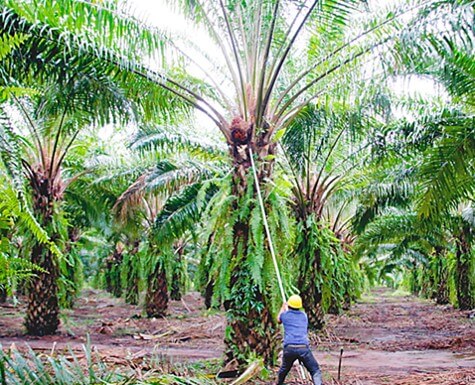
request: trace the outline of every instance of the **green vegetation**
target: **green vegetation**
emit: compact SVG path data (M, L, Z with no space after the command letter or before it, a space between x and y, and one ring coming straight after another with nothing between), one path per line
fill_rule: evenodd
M90 345L83 345L83 352L77 353L70 351L68 355L58 356L48 356L40 355L31 350L27 354L15 350L7 354L0 348L0 380L1 384L26 385L33 383L40 385L63 384L78 384L91 385L98 384L131 385L161 385L172 384L195 385L211 385L217 383L205 373L210 369L216 369L210 364L197 363L188 365L171 365L165 361L152 357L149 364L151 369L145 377L131 366L124 366L119 370L107 364L103 358L93 352ZM177 372L187 373L186 376L173 374Z
M320 331L327 313L338 314L349 308L368 286L384 284L466 310L475 308L474 194L475 188L475 57L474 0L395 1L388 5L355 0L292 1L276 0L249 1L167 1L176 14L209 38L211 53L190 35L150 26L132 15L121 1L37 0L0 0L0 302L22 290L27 296L26 332L38 336L56 333L62 309L73 308L84 281L132 304L140 304L148 317L166 317L170 299L177 300L190 289L202 292L207 308L226 312L225 361L244 363L251 357L262 357L267 365L276 362L276 316L281 300L251 169L254 160L286 293L301 292L312 328ZM116 380L91 371L83 376L69 361L51 359L42 383L91 383ZM34 370L16 352L13 359L2 353L0 376L10 375L9 384L24 383L44 364L33 355ZM426 96L396 93L394 82L407 79L430 80L439 91ZM195 383L169 375L149 383ZM198 115L208 120L203 128Z

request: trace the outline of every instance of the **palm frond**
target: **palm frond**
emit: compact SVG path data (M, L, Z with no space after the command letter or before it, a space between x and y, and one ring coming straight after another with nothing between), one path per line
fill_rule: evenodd
M8 172L17 191L21 194L23 194L23 180L21 159L21 146L24 139L16 133L13 127L13 124L2 106L0 104L0 155L3 162L6 167L7 172Z
M184 186L202 181L213 176L213 171L204 164L197 162L188 161L180 164L165 160L160 162L153 168L138 178L118 199L115 206L116 208L120 207L129 202L140 200L145 194L164 195L171 195L173 192L178 191Z
M358 237L357 242L360 245L365 245L385 243L396 243L404 239L410 234L414 234L417 226L417 219L416 215L405 212L403 213L396 213L388 214L379 217L368 225L364 232ZM411 229L415 229L412 232Z
M440 139L436 141L434 147L427 151L425 160L422 165L419 173L422 179L423 192L421 197L418 201L418 211L424 217L437 216L457 207L458 203L464 200L471 200L475 191L475 117L467 116L443 123L443 134Z
M182 127L142 126L132 138L130 146L131 150L150 151L158 149L168 152L185 151L195 155L204 154L218 156L224 156L226 149L224 143L215 142L211 139L200 137L191 133L185 135L182 133L191 130L186 127Z
M157 216L153 226L151 235L157 245L171 244L175 240L181 238L185 232L192 230L200 219L203 209L203 204L199 199L203 199L207 202L211 199L217 191L217 187L212 185L210 186L206 184L197 183L185 187L182 191L177 194L170 196L165 203L163 208ZM203 193L199 191L203 189Z
M159 31L152 30L137 20L120 11L113 2L101 5L95 3L71 1L53 2L46 0L32 4L26 2L3 1L0 16L3 34L8 35L22 34L28 38L2 62L9 79L14 79L23 83L40 83L46 81L67 86L71 81L80 83L88 79L95 79L94 87L117 84L121 86L122 92L116 93L114 97L133 99L141 112L148 119L174 116L177 111L185 112L188 101L184 104L181 98L177 99L165 84L166 80L144 66L142 59L151 55L159 59L164 37ZM96 117L109 119L120 111L111 108ZM101 25L100 32L95 33L97 25ZM191 94L188 98L194 104L194 98ZM98 98L102 93L96 92Z
M407 208L411 203L411 199L415 191L414 186L410 181L398 181L396 182L378 183L370 185L363 191L359 194L362 198L354 216L352 225L354 230L359 233L362 232L369 223L383 213L385 209L390 207Z
M58 256L61 256L61 253L57 246L51 241L49 236L45 229L42 228L33 214L26 200L19 198L18 193L8 181L8 180L2 177L0 180L2 184L0 188L0 192L3 198L0 204L0 208L4 214L11 218L12 218L14 225L20 230L32 234L37 241L48 246L52 252Z

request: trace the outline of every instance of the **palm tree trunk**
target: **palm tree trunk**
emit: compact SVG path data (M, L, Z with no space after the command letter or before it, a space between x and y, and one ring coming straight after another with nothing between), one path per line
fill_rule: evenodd
M125 302L133 305L137 305L139 301L139 291L141 271L141 264L138 255L140 241L133 241L131 249L125 257L121 266L121 272L123 284L125 295Z
M105 286L107 291L112 294L117 298L121 297L122 293L121 267L123 259L123 254L124 248L122 243L118 242L115 247L114 252L110 256L106 258L105 263Z
M410 286L410 292L414 295L418 296L421 290L419 279L419 273L418 266L415 260L412 263L411 275Z
M465 229L463 229L456 239L457 250L456 248L456 287L458 306L460 310L469 310L475 308L475 284L473 276L474 264L474 259Z
M322 293L320 279L322 273L321 258L321 251L316 241L318 237L314 232L318 232L318 225L312 221L302 221L301 233L296 248L296 254L299 259L298 287L303 301L305 310L307 313L309 324L309 328L313 330L321 330L324 325L324 312L322 306Z
M231 274L231 294L229 299L224 303L227 319L228 332L225 337L225 342L226 346L225 353L228 362L236 358L240 365L245 363L245 358L249 357L252 353L262 357L266 363L274 363L276 358L275 354L277 343L276 337L277 331L276 323L267 305L268 300L258 286L253 284L249 278L251 274L246 265L237 263ZM243 245L246 239L243 233L235 241ZM241 246L236 245L236 249L241 249ZM241 226L240 231L245 230Z
M157 262L152 272L147 280L148 285L145 302L145 310L148 317L165 317L168 307L169 298L168 297L168 289L166 275L165 271L160 262Z
M179 244L176 248L175 257L173 268L170 296L171 299L177 301L181 300L183 291L185 290L185 269L183 257L184 251L184 245Z
M449 273L447 267L445 265L439 274L439 279L438 284L436 290L435 299L436 303L442 305L449 304L450 302L450 294L448 282L449 278Z
M31 262L42 268L45 272L38 272L32 277L27 286L28 296L28 303L25 321L25 326L28 334L40 336L54 334L59 326L59 311L58 288L59 267L55 255L43 244L36 242L32 248L31 257ZM33 193L33 209L40 222L44 228L50 228L53 221L55 204L61 201L62 195L59 185L60 182L54 183L47 175L47 171L43 171L39 168L31 181ZM53 241L57 236L50 234L50 237Z
M255 287L249 287L247 278L249 273L243 269L240 272L234 269L232 280L235 284L232 291L232 299L225 302L225 307L227 319L227 325L229 333L226 333L225 340L226 347L225 352L227 362L237 358L238 364L244 364L247 358L253 353L263 358L266 363L272 364L276 361L277 333L277 329L276 325L263 294ZM244 305L246 300L250 301L249 305Z
M205 288L204 295L204 300L206 309L210 309L212 306L212 300L214 288L214 280L212 279L210 279Z
M5 303L7 298L7 292L5 288L1 286L0 287L0 303Z
M211 246L214 240L215 234L216 233L212 232L207 241L206 247L202 253L203 256L200 260L197 275L197 285L204 299L206 309L210 309L212 306L214 292L215 282L215 277L210 276L210 271L214 260L213 255L210 251Z
M28 334L40 336L54 334L59 326L59 314L58 291L57 280L59 272L58 267L53 254L41 244L36 243L32 250L31 262L41 267L46 272L37 272L31 279L28 286L28 304L25 322L26 329Z
M449 272L446 259L447 257L446 253L446 249L440 247L436 247L435 250L434 259L432 265L432 272L433 280L432 297L436 302L438 304L442 305L450 303L449 280Z
M253 353L262 357L266 363L274 363L276 358L276 348L277 344L276 335L277 330L276 323L268 306L271 302L270 295L265 289L258 286L250 277L252 276L249 265L246 261L249 257L250 226L249 228L250 211L246 210L246 214L242 215L233 225L233 244L231 266L230 295L224 304L226 312L228 331L225 338L226 349L225 353L228 361L235 359L241 364L245 363L245 359ZM234 162L233 185L232 194L237 198L233 208L233 213L242 209L241 204L246 204L246 194L252 186L248 186L248 180L252 180L252 173L248 147L251 143L243 143L232 146L231 153ZM261 159L274 152L274 145L263 146L261 142L261 146L256 145L253 152ZM259 181L263 185L264 178L268 177L273 169L270 161L266 167L260 167L257 173Z

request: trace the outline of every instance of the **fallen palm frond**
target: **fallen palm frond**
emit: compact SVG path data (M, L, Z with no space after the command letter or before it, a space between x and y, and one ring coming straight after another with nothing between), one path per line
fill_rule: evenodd
M83 385L104 384L117 384L124 381L126 377L110 370L101 360L94 355L89 344L83 346L84 354L76 354L71 351L69 356L60 356L56 357L35 352L29 347L27 353L22 353L13 346L8 353L0 347L0 381L2 385L47 385L56 384L60 385L73 384Z
M49 354L35 351L29 347L26 352L19 351L14 344L8 349L4 349L0 344L0 385L88 385L102 384L107 385L165 385L169 384L190 385L215 385L214 375L207 375L203 369L191 370L167 364L166 360L161 360L153 365L141 356L125 358L111 355L104 356L91 346L89 342L83 346L83 351L74 352L70 349L67 354L57 355L53 350ZM179 371L180 375L174 374Z
M264 363L262 359L258 359L254 361L253 361L241 376L231 383L231 385L241 385L247 382L261 373L264 367Z
M203 376L195 378L191 378L187 376L181 376L170 374L163 374L153 379L149 379L145 381L136 382L132 382L131 384L140 385L215 385L216 382Z

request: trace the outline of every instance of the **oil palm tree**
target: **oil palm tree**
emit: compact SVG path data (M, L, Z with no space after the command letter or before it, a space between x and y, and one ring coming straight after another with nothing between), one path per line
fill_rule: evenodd
M167 312L170 290L180 248L176 250L174 245L186 236L201 219L205 200L211 198L216 189L213 180L218 180L227 168L223 160L225 153L219 143L204 143L190 133L180 136L176 135L177 128L152 125L147 125L138 128L130 143L130 151L125 162L100 177L96 185L107 183L111 180L117 180L117 175L129 174L129 178L122 191L115 201L112 211L116 219L116 229L126 236L134 234L141 239L144 245L139 257L133 261L133 265L142 264L145 268L145 311L149 317L163 317Z
M456 108L445 107L436 112L423 114L412 122L402 121L390 124L387 129L398 139L386 144L385 158L377 169L376 176L371 185L362 192L354 223L355 231L362 234L359 238L358 243L368 245L372 243L370 238L379 239L376 243L391 243L400 256L417 245L419 256L423 248L424 262L421 267L429 278L429 296L433 296L438 302L448 302L448 276L452 275L454 279L458 306L465 309L473 306L473 284L472 279L473 259L471 250L473 225L471 221L470 187L473 179L471 175L464 178L466 167L470 167L471 136L464 135L471 130L471 118ZM455 259L455 271L449 271L447 260L452 253ZM455 179L459 182L461 192L453 188L451 184ZM414 266L411 273L416 274L419 269ZM419 279L414 276L412 282L417 283ZM418 282L417 291L421 289Z
M122 82L132 82L133 78L127 80L117 67L90 53L76 54L65 46L65 41L51 30L43 34L34 29L35 22L14 13L5 2L1 2L1 30L2 42L13 40L17 37L7 55L2 55L1 78L5 97L24 121L16 130L26 130L29 143L22 147L21 162L31 197L34 214L53 239L60 239L61 205L64 200L64 193L69 184L77 179L79 175L69 175L65 178L64 164L81 131L89 125L128 121L139 111L144 114L151 112L145 105L131 104L123 88L118 85ZM26 319L27 332L41 335L54 333L59 323L58 284L59 267L55 256L42 243L34 242L32 246L31 261L43 268L42 273L30 282L29 303ZM160 106L161 112L171 117L177 105L171 101L168 106ZM149 93L153 99L157 94L150 88ZM18 93L26 87L30 87L28 93ZM59 45L47 44L56 39Z
M208 116L221 132L228 146L233 171L229 191L235 198L232 204L226 206L232 234L230 290L226 303L228 318L227 348L229 357L242 358L253 350L270 362L273 357L275 323L270 311L269 278L250 274L247 263L240 263L253 256L249 223L254 193L248 179L252 156L256 156L260 184L271 177L274 165L272 160L276 149L276 133L285 128L300 109L334 89L337 79L350 81L353 69L389 50L402 35L399 19L404 15L411 18L417 11L432 6L432 1L417 1L410 5L396 5L394 9L366 13L367 3L357 1L306 1L299 3L278 0L247 3L232 0L215 2L184 0L172 3L186 18L206 32L216 49L211 54L204 52L195 42L180 36L170 36L157 29L147 28L143 23L122 13L113 2L45 1L33 3L2 0L4 30L22 32L38 39L41 55L51 60L65 52L102 58L107 67L114 66L126 77L125 73L134 75L127 85L131 95L139 94L151 112L164 104L139 91L154 86L181 100ZM183 76L183 71L177 73L174 58L199 71L201 77ZM409 20L407 31L417 27Z
M63 167L65 160L81 129L96 121L98 114L103 116L107 113L110 117L123 114L128 105L125 100L107 80L88 72L70 68L68 74L58 81L47 82L37 85L33 83L34 95L27 97L18 97L12 92L10 100L12 107L21 117L22 123L15 127L10 118L11 127L17 134L24 130L26 140L19 155L24 174L24 180L29 186L25 189L31 198L33 212L39 223L49 234L52 239L60 240L61 207L65 189L76 179L77 175L65 176ZM28 333L38 335L51 334L55 332L59 323L58 283L59 269L57 258L44 244L33 240L31 251L31 262L41 267L42 271L29 282L29 293L28 308L25 323ZM16 78L12 68L8 75L11 82L26 81L26 75L22 74ZM4 60L6 69L11 64L11 60ZM20 52L13 50L10 56L14 57Z
M444 222L447 218L451 218L451 229L456 241L456 279L458 306L462 309L472 309L475 305L475 282L473 278L473 271L475 264L475 259L473 251L473 233L474 229L473 216L473 200L475 188L474 169L475 142L473 138L475 133L474 116L463 115L440 121L441 135L434 143L434 147L427 150L424 162L421 167L420 173L423 190L418 203L418 210L421 217Z
M351 176L360 171L370 153L372 131L376 131L379 124L374 113L376 106L369 108L361 101L355 106L345 105L339 108L339 104L336 99L325 105L309 105L297 115L287 129L282 139L282 147L285 158L284 167L288 168L292 183L292 198L298 229L297 242L295 246L295 257L299 262L297 285L305 302L308 306L309 324L313 329L322 329L324 312L331 307L334 311L343 305L343 298L337 287L344 284L345 280L337 281L338 269L345 273L341 277L349 277L355 270L354 266L345 262L349 256L351 230L348 226L352 211L350 202L353 198L351 192ZM358 291L356 287L344 291ZM345 256L344 247L347 252Z
M40 267L18 257L13 251L11 239L15 229L20 232L30 232L38 242L50 248L52 252L58 253L57 248L52 244L48 235L33 216L30 206L26 198L22 181L21 168L20 143L23 138L14 132L12 123L2 107L0 113L0 173L2 201L0 205L1 216L0 223L1 232L0 251L0 301L5 301L14 280L20 280L30 277L35 270L42 271ZM8 57L12 51L20 46L25 39L25 36L17 35L15 36L3 36L0 42L0 61ZM32 93L31 89L24 87L10 87L1 87L0 103L4 103L12 92L18 95L28 95Z

